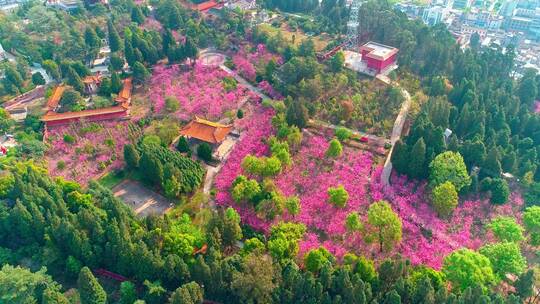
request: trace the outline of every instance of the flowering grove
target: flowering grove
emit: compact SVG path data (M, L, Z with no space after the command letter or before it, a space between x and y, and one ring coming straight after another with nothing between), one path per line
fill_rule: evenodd
M275 178L275 183L285 196L299 196L301 209L297 216L292 216L287 213L271 221L260 218L251 207L241 206L233 201L229 191L234 178L242 173L241 162L248 153L257 156L268 155L269 152L264 140L274 133L270 123L271 110L258 109L253 115L244 119L246 129L215 181L217 204L231 206L238 210L244 223L268 234L270 226L282 221L296 221L305 224L309 231L300 242L299 258L305 253L322 245L340 259L346 252L354 252L378 260L399 253L410 259L413 264L424 264L440 270L444 257L456 249L463 247L477 249L490 239L482 227L493 217L500 215L509 215L518 216L523 201L519 195L513 194L508 204L495 207L489 203L489 199L470 199L463 202L457 207L450 219L440 219L430 206L425 182L412 181L402 176L393 175L391 187L386 188L379 182L382 168L371 153L344 146L343 154L335 160L329 160L325 155L330 137L305 131L301 149L293 156L293 164ZM379 253L377 246L367 243L359 232L350 233L346 231L345 220L350 212L357 211L364 222L368 207L371 203L381 199L388 200L401 219L403 226L403 240L391 252ZM342 185L349 193L349 200L344 208L338 208L328 203L327 188Z
M90 123L79 123L55 127L50 129L46 141L49 145L49 149L44 157L47 162L50 174L54 176L60 176L84 184L102 174L108 170L123 168L123 148L137 132L137 128L127 122L108 121L110 122Z
M228 111L235 110L240 106L247 94L247 90L240 85L228 91L224 88L223 79L228 76L226 72L216 67L211 67L200 64L196 64L193 69L186 71L182 71L178 65L169 67L163 66L156 66L150 80L150 86L151 90L148 96L156 113L162 113L165 109L165 99L170 96L178 98L180 108L173 115L184 120L189 120L194 115L198 115L212 119L220 119L223 114Z

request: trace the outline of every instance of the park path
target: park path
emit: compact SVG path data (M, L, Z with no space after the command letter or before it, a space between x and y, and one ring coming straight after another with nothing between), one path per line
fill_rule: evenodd
M403 103L399 113L395 121L391 135L390 142L392 146L388 154L387 158L385 162L381 176L381 180L385 186L388 186L392 169L392 165L391 160L392 155L395 144L401 137L405 121L411 106L412 99L409 92L405 88L400 87L401 92L405 99Z
M240 140L243 135L242 133L239 138L235 141L233 145L229 150L227 154L223 157L219 165L215 167L207 166L207 172L204 183L203 188L203 193L209 196L215 177L220 171L237 144ZM255 94L263 99L271 99L269 97L256 87L252 85L245 79L224 65L220 65L219 67L228 74L235 78L240 84L246 87ZM215 202L211 199L209 203L211 208L215 210ZM248 100L246 97L239 106L240 109Z

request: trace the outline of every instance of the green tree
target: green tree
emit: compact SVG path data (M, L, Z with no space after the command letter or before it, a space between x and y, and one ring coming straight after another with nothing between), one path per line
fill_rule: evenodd
M225 212L223 223L224 223L222 236L223 244L228 247L236 245L236 242L242 238L242 230L240 224L240 217L236 210L230 207L228 207Z
M57 81L61 79L60 71L58 66L57 63L51 60L44 60L42 63L43 68L44 68L49 76L55 80L57 80Z
M379 242L380 251L389 250L396 244L400 242L402 237L402 224L399 217L392 209L389 203L383 200L370 204L368 211L368 222L370 230L367 237L369 241L373 240Z
M81 304L105 304L107 301L107 295L102 287L92 273L88 267L82 267L77 283Z
M124 147L124 159L129 169L133 170L139 167L140 156L138 150L131 144L126 144Z
M491 203L496 204L503 204L507 202L509 198L510 192L510 190L506 180L500 178L496 178L491 181L490 186L491 197L490 199Z
M4 133L9 131L11 128L15 123L15 122L10 116L9 111L8 113L6 109L0 108L0 132Z
M525 229L519 224L516 221L513 217L500 216L493 219L486 227L492 232L499 242L518 242L524 239L523 233Z
M111 93L111 80L108 78L103 78L100 84L98 94L105 97L110 97Z
M197 150L197 156L201 159L208 162L212 160L212 147L207 143L202 143L198 145Z
M507 274L512 274L519 275L524 271L527 265L525 258L522 255L518 244L511 242L506 242L502 243L489 244L480 248L479 252L485 256L490 260L494 272L500 279L504 279Z
M363 231L363 225L360 219L358 212L352 212L348 214L346 218L345 225L347 229L347 231L352 232L359 231Z
M282 264L298 255L299 248L298 241L303 238L306 231L306 227L303 224L290 222L280 222L280 223L271 227L270 238L267 245L269 253L271 254L274 259Z
M348 129L344 127L337 127L335 130L335 136L342 142L349 139L352 135L352 132Z
M77 72L71 67L68 67L67 74L67 83L71 86L77 91L81 93L85 92L84 91L84 85L81 78Z
M119 93L122 88L122 82L118 74L119 73L113 72L111 76L111 92L117 94Z
M530 298L533 294L534 290L535 278L535 274L533 269L529 269L529 270L520 275L516 281L515 281L514 285L516 292L516 293L524 303L528 303L530 302L525 302L525 299Z
M149 153L143 152L139 163L140 171L145 173L145 180L150 184L157 185L161 185L163 182L163 165L154 155Z
M325 248L321 246L320 248L312 249L304 255L304 264L307 270L313 273L318 273L324 265L331 265L335 259L329 251Z
M432 192L432 202L434 207L436 211L440 217L449 217L458 204L458 194L454 186L451 182L447 181L435 187Z
M124 65L124 59L117 53L112 53L110 59L110 67L112 70L113 71L121 71Z
M193 60L193 62L195 61L198 55L198 50L196 45L191 37L187 36L183 47L183 54L185 57Z
M239 175L233 183L233 186L231 190L231 194L233 198L236 202L251 201L261 193L261 188L257 181L252 179L248 180L245 176Z
M341 71L343 68L345 61L345 57L343 52L342 51L338 51L330 60L329 63L331 70L336 73Z
M471 185L471 179L467 172L467 170L462 157L459 153L449 151L438 154L432 162L431 162L429 167L430 171L429 178L431 187L434 187L449 180L453 184L458 192L464 187Z
M67 300L59 293L61 285L52 280L50 276L46 274L46 269L44 268L36 272L32 272L29 270L20 266L14 267L10 265L3 265L0 271L0 302L5 303L23 304L30 303L40 303L42 297L54 294L60 301L53 303L67 303Z
M121 41L120 37L116 29L113 24L112 20L110 18L107 23L108 29L108 35L109 45L112 52L117 52L122 48Z
M203 294L203 289L195 282L190 282L177 288L171 295L168 303L173 304L202 304L204 299Z
M286 120L289 125L293 125L301 129L305 128L309 119L307 110L301 101L294 101L290 100L287 107L286 116Z
M531 244L536 245L540 244L540 206L532 206L525 209L523 213L523 223L526 229L530 233L531 239Z
M143 64L137 61L133 64L133 76L135 81L139 83L143 83L149 76L150 74L149 72Z
M343 149L341 143L335 138L330 141L329 146L326 152L326 155L327 157L336 158L340 156L341 156Z
M182 153L187 153L191 151L189 145L188 141L187 140L184 136L181 136L178 141L177 146L177 150Z
M495 177L499 177L502 171L502 169L500 161L500 156L496 147L492 147L487 155L482 167L482 172L486 174L488 176Z
M448 281L452 282L452 287L456 290L462 291L476 284L484 287L495 282L495 278L490 260L483 255L469 249L460 249L453 252L444 258L442 270Z
M24 81L23 77L21 75L11 64L9 64L5 67L4 72L4 84L6 87L6 84L10 84L14 86L19 90L23 90Z
M537 95L538 89L537 84L535 80L535 76L536 72L531 71L525 73L524 77L520 80L517 93L522 103L527 104L531 106Z
M37 86L40 85L44 85L46 82L41 73L39 72L35 72L37 73L32 74L32 83Z
M100 40L95 31L92 27L88 26L85 30L84 36L85 38L85 43L88 48L93 49L98 48L100 45Z
M300 203L300 199L296 196L294 196L286 199L285 203L285 207L290 215L295 216L299 214L301 209Z
M267 255L261 255L251 254L246 256L243 262L243 270L240 272L234 272L232 276L231 287L233 294L238 297L239 302L244 303L270 303L272 292L276 287L276 283L277 274L274 270L274 266L271 257Z
M413 145L410 155L409 162L409 176L419 179L425 177L425 172L426 164L425 166L426 158L426 146L422 137Z
M136 23L140 25L145 22L145 18L139 6L135 5L132 7L131 14L131 20Z
M180 105L178 99L174 96L167 96L165 100L165 108L169 113L173 113L177 111L180 107Z
M63 112L70 111L74 111L82 109L81 101L83 100L83 99L79 92L71 89L67 89L63 94L60 100L60 106L61 104L60 111Z
M340 208L344 208L346 205L349 198L349 194L348 193L343 186L344 185L340 185L336 187L332 187L328 188L327 193L329 198L328 199L329 203L335 206Z
M134 303L137 299L137 292L136 287L133 283L129 281L125 281L120 284L120 303L123 304L130 304Z
M152 282L147 280L146 280L142 283L145 287L145 294L144 299L147 304L158 304L165 303L167 290L163 287L159 281Z

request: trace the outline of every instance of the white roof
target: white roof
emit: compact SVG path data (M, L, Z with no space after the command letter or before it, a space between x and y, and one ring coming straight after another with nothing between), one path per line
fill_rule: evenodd
M374 50L370 53L377 56L385 57L391 52L395 50L395 48L381 44L374 42L368 42L368 43L363 46L365 46L373 49Z

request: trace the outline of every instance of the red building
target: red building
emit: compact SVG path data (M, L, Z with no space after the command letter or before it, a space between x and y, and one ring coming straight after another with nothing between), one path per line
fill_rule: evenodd
M362 61L366 62L368 68L374 70L378 73L382 72L390 66L395 65L397 57L398 49L393 47L374 42L369 42L360 47L360 51L362 56Z
M123 83L123 87L117 98L115 100L117 105L109 107L72 112L57 113L58 106L65 89L64 85L56 87L51 97L47 102L48 112L40 119L45 123L46 127L50 127L67 124L81 120L90 121L99 121L117 119L127 119L129 116L129 111L131 104L132 78L126 78Z

